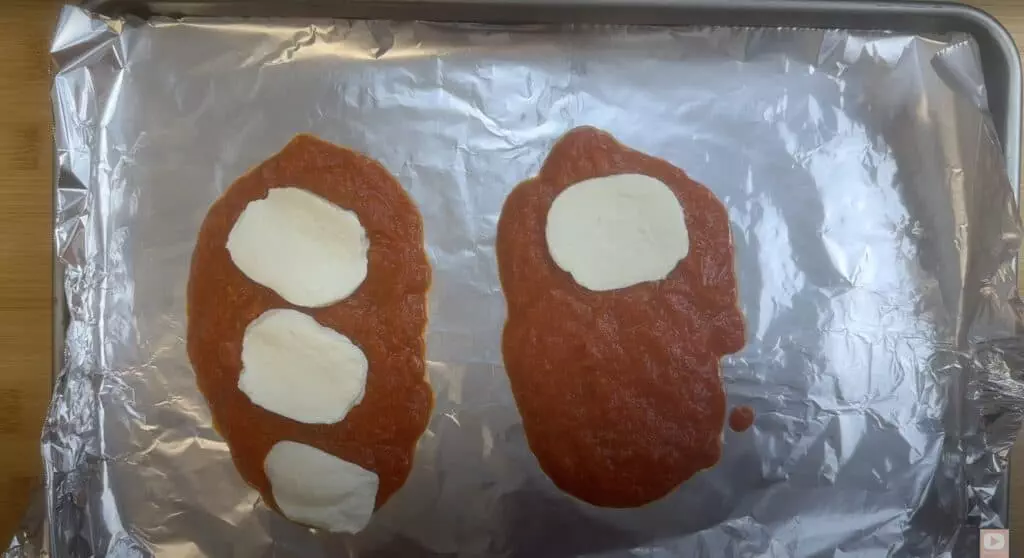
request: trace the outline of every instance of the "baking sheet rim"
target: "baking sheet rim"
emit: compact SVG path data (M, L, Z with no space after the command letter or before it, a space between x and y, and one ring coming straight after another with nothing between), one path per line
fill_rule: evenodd
M740 0L729 3L728 10L742 15L771 10L783 13L788 9L803 12L816 11L832 13L838 18L853 12L879 15L890 14L901 7L908 13L924 17L938 12L947 17L958 18L974 24L989 34L985 38L972 33L980 48L986 87L990 84L992 68L985 59L987 38L997 47L1007 74L1006 102L995 110L990 107L994 120L1003 126L997 126L1007 165L1007 172L1015 197L1020 201L1021 141L1024 124L1021 119L1022 93L1022 61L1020 53L1010 33L991 15L979 8L952 2L867 2L859 0L764 0ZM64 362L64 345L68 314L63 290L65 271L54 237L53 252L53 344L51 376L51 388L59 381ZM408 4L427 10L433 5L442 5L451 8L492 4L540 6L553 6L543 0L515 0L511 2L495 2L491 0L449 0L440 2L405 0L375 3L370 0L347 0L346 5L365 4L373 9L385 4ZM654 6L696 12L713 8L721 9L722 4L713 0L645 0L632 6ZM625 6L620 0L560 0L556 5L573 8ZM1002 495L998 497L1000 515L1009 524L1007 488L1012 462L1006 467L1006 479L1001 486ZM56 199L59 183L59 162L54 151L53 168L53 218L56 223ZM228 4L221 2L187 2L188 6L215 5L222 7ZM155 6L177 4L173 1L139 2ZM698 17L689 26L712 25ZM893 32L914 32L894 26L886 29ZM777 28L777 25L742 25L744 27ZM1019 258L1014 260L1018 283L1020 274ZM44 471L45 486L49 485L48 472ZM162 16L161 11L153 10L149 15ZM814 27L796 25L793 29L808 29ZM850 30L858 28L837 26L831 28ZM184 11L176 11L174 15L190 15ZM108 2L100 2L100 12L106 4L110 8ZM345 14L332 17L344 20ZM242 6L246 2L234 2Z

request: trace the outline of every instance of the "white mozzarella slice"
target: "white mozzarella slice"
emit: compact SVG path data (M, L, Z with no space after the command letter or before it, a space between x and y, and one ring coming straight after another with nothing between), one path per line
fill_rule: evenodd
M368 261L367 255L369 243L366 233L355 214L305 190L293 186L270 189L266 198L250 202L239 216L229 234L227 246L232 261L250 279L273 290L290 303L306 307L323 307L337 302L351 295L366 278Z
M368 370L368 362L362 350L347 337L315 321L312 317L293 309L273 309L264 313L249 325L244 333L241 356L243 368L237 386L254 403L270 411L303 423L330 424L341 421L353 407L361 401L364 394Z
M689 252L689 240L683 207L668 186L655 178L638 174L622 174L586 180L572 185L558 195L549 209L545 231L548 249L556 265L570 274L578 284L592 291L607 291L665 278Z
M314 447L291 441L283 441L275 444L265 459L264 469L270 481L273 495L278 507L285 516L294 521L334 532L354 533L362 530L369 522L374 509L379 480L376 474L357 465L338 458Z

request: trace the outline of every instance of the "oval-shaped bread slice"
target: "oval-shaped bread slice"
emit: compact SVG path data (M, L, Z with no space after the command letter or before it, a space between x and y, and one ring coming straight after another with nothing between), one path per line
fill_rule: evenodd
M711 467L719 460L726 405L719 369L720 356L739 350L744 343L744 323L738 307L729 221L724 205L707 189L668 162L625 147L608 134L588 126L571 131L554 146L537 177L518 185L505 201L498 224L497 251L501 284L507 301L508 315L503 334L503 358L530 447L544 470L558 487L585 502L604 507L638 507L662 497L700 470ZM566 188L592 179L625 174L646 175L668 186L683 209L689 245L684 257L665 278L608 290L591 290L576 282L571 274L558 266L549 252L545 232L551 204Z
M379 508L402 486L410 472L416 443L426 429L434 398L425 376L424 333L427 321L427 293L432 275L425 252L421 214L398 182L382 165L365 156L307 135L299 135L275 155L237 180L211 207L201 227L194 253L188 284L188 351L199 387L209 403L215 425L228 444L239 473L272 505L276 505L263 462L273 446L283 440L311 446L379 476L375 505ZM291 305L272 289L252 281L232 261L226 245L236 220L250 202L266 198L270 189L287 186L300 187L356 215L369 241L366 279L345 299L319 309ZM300 311L351 340L365 355L368 367L364 396L335 424L304 424L257 406L238 387L245 329L266 311L279 308Z

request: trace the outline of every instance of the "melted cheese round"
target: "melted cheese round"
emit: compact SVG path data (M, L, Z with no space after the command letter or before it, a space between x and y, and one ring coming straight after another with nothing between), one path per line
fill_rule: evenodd
M362 400L365 391L368 368L368 361L362 350L347 337L316 322L312 317L292 309L273 309L264 313L248 326L244 335L241 355L243 367L237 386L254 403L270 411L303 423L330 424L340 422L352 408Z
M293 521L335 532L355 533L366 527L373 513L378 485L378 476L374 473L311 446L289 441L281 441L272 447L264 462L264 469L270 482L274 499L281 512Z
M331 305L351 295L366 278L369 242L364 229L355 214L303 189L291 187L269 189L268 197L250 202L237 219L227 239L227 248L234 263L250 279L273 290L290 303L306 307L321 307Z
M623 288L645 282L664 279L689 252L689 238L682 206L668 186L654 178L639 174L620 174L581 181L563 190L554 200L547 215L546 236L548 249L557 266L570 274L577 283L592 291L605 291Z

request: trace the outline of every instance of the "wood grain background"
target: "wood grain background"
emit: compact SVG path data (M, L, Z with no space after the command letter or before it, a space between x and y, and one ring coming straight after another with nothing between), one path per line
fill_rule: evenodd
M51 238L52 174L51 117L49 99L48 45L60 2L56 0L0 0L0 108L0 202L0 541L7 541L23 510L31 489L38 483L40 465L38 435L49 397L52 357L51 334L51 310L52 242ZM979 0L974 3L994 14L1013 32L1019 44L1024 44L1024 0ZM1011 524L1018 537L1024 536L1024 466L1013 469ZM1024 444L1017 444L1017 463L1024 463Z
M49 398L52 355L51 331L52 285L51 179L52 173L51 116L49 100L48 40L56 20L57 1L6 0L0 8L0 108L0 175L0 449L0 548L4 547L39 476L40 464L38 436Z

